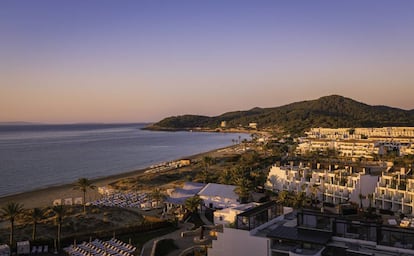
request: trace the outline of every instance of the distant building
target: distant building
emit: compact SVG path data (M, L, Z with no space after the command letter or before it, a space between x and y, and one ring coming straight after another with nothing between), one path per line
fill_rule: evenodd
M257 129L258 125L258 123L249 123L249 128L253 129Z
M181 167L188 166L191 164L191 160L189 159L181 159L179 162L179 166Z
M221 121L220 127L225 128L227 127L227 122L225 121Z
M355 158L361 158L372 159L376 155L382 155L390 152L394 152L398 155L407 155L414 154L414 127L384 127L382 128L339 128L335 129L331 128L312 128L306 133L307 137L301 138L297 150L298 153L320 152L321 151L334 150L340 157Z

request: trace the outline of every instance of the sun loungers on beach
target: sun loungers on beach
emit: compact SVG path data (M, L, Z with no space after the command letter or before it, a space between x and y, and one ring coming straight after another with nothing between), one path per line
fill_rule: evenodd
M149 199L147 193L142 193L130 192L128 193L117 193L107 196L104 197L98 200L91 202L91 205L100 206L118 207L127 208L145 208L147 204L151 205L151 201Z
M117 239L113 238L107 241L102 241L98 239L88 243L84 242L78 245L72 245L68 247L64 248L64 251L70 255L77 256L101 256L99 255L105 256L116 255L133 256L136 249L136 247L130 244L125 243Z

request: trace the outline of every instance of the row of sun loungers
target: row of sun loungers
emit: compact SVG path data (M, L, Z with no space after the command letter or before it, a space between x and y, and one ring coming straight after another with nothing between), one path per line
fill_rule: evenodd
M49 250L48 245L43 245L45 246L39 245L41 246L32 246L31 254L32 252L32 254L39 253L47 253Z
M108 241L102 241L98 239L88 243L84 242L78 245L72 245L64 249L67 254L74 256L109 256L114 255L129 256L133 256L133 252L137 249L135 246L125 243L117 239L113 238Z
M147 195L148 194L142 193L136 193L130 192L132 193L118 193L108 196L102 198L93 202L91 202L92 205L99 206L120 207L124 208L128 207L139 208L143 208L148 207L147 204L151 204Z

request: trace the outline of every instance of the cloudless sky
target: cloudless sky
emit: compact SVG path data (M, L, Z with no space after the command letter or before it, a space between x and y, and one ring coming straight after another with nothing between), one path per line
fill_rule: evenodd
M215 115L234 110L245 110L255 107L274 107L298 101L314 99L336 93L372 105L383 105L414 110L414 1L400 0L293 1L200 1L196 0L182 1L109 1L103 0L41 1L1 0L0 5L0 121L23 121L61 123L84 122L134 122L155 121L171 115L192 114Z

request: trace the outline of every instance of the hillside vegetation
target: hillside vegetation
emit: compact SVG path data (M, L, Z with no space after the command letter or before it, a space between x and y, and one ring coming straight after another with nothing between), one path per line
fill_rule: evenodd
M246 127L250 123L258 123L260 128L280 128L292 133L300 133L312 127L328 127L332 128L341 127L373 127L396 126L414 126L414 110L405 110L384 106L373 106L358 102L352 99L336 95L320 97L319 99L314 100L297 102L278 107L270 108L255 108L245 111L228 112L221 115L212 117L195 115L186 115L170 117L164 119L148 127L150 129L173 130L178 130L193 129L198 127L214 129L220 126L221 121L226 121L229 128L234 128L242 126Z

